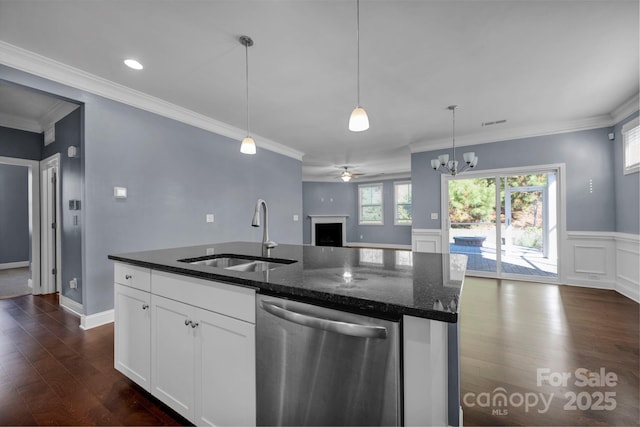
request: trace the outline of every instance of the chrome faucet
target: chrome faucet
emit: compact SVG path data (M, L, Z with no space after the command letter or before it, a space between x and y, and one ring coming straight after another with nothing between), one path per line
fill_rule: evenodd
M260 207L263 206L264 216L263 239L262 243L263 247L269 249L278 245L274 241L270 241L268 235L268 210L266 202L262 199L258 199L255 206L255 210L252 222L253 227L260 227Z

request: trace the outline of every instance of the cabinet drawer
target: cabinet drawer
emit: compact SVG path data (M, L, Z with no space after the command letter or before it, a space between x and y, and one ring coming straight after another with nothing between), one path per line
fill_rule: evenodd
M114 282L135 288L143 291L150 292L151 274L150 269L119 263L115 263L114 268Z
M243 287L162 272L152 271L152 293L161 296L175 300L241 320L255 324L255 290Z

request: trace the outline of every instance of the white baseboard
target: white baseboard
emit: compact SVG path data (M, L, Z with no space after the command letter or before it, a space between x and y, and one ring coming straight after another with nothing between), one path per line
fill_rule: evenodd
M60 295L59 298L59 302L61 307L72 314L76 315L78 317L83 317L83 305L67 297Z
M346 245L347 247L360 248L366 248L387 249L408 250L412 249L411 245L393 244L368 243L356 242L347 242Z
M80 328L85 330L90 329L110 323L114 322L114 309L103 311L104 312L97 313L90 315L81 315L81 321Z
M29 262L28 260L26 261L7 263L0 263L0 270L10 269L17 268L29 267Z

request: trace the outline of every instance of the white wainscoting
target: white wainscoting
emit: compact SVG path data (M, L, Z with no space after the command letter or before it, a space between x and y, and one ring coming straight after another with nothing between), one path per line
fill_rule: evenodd
M562 270L560 279L560 283L580 286L614 290L637 302L640 302L640 236L635 234L608 232L594 232L568 231L566 237L561 263ZM412 250L418 252L442 252L442 232L438 229L413 229L412 234Z
M427 252L438 253L442 252L442 231L439 229L412 229L412 250L415 252ZM449 253L448 247L445 252Z
M632 299L637 302L640 302L640 236L631 234L616 233L616 291Z

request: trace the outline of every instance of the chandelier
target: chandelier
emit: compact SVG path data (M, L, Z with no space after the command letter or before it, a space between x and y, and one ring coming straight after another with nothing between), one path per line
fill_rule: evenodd
M453 147L452 154L452 160L449 160L449 155L445 154L439 155L438 158L431 160L431 167L436 170L444 174L448 174L454 176L467 170L473 168L477 165L478 159L474 152L467 152L463 154L464 164L459 168L459 162L455 160L456 156L455 137L455 111L458 106L456 105L452 105L447 107L452 112L453 122L452 129L453 127L452 136Z

